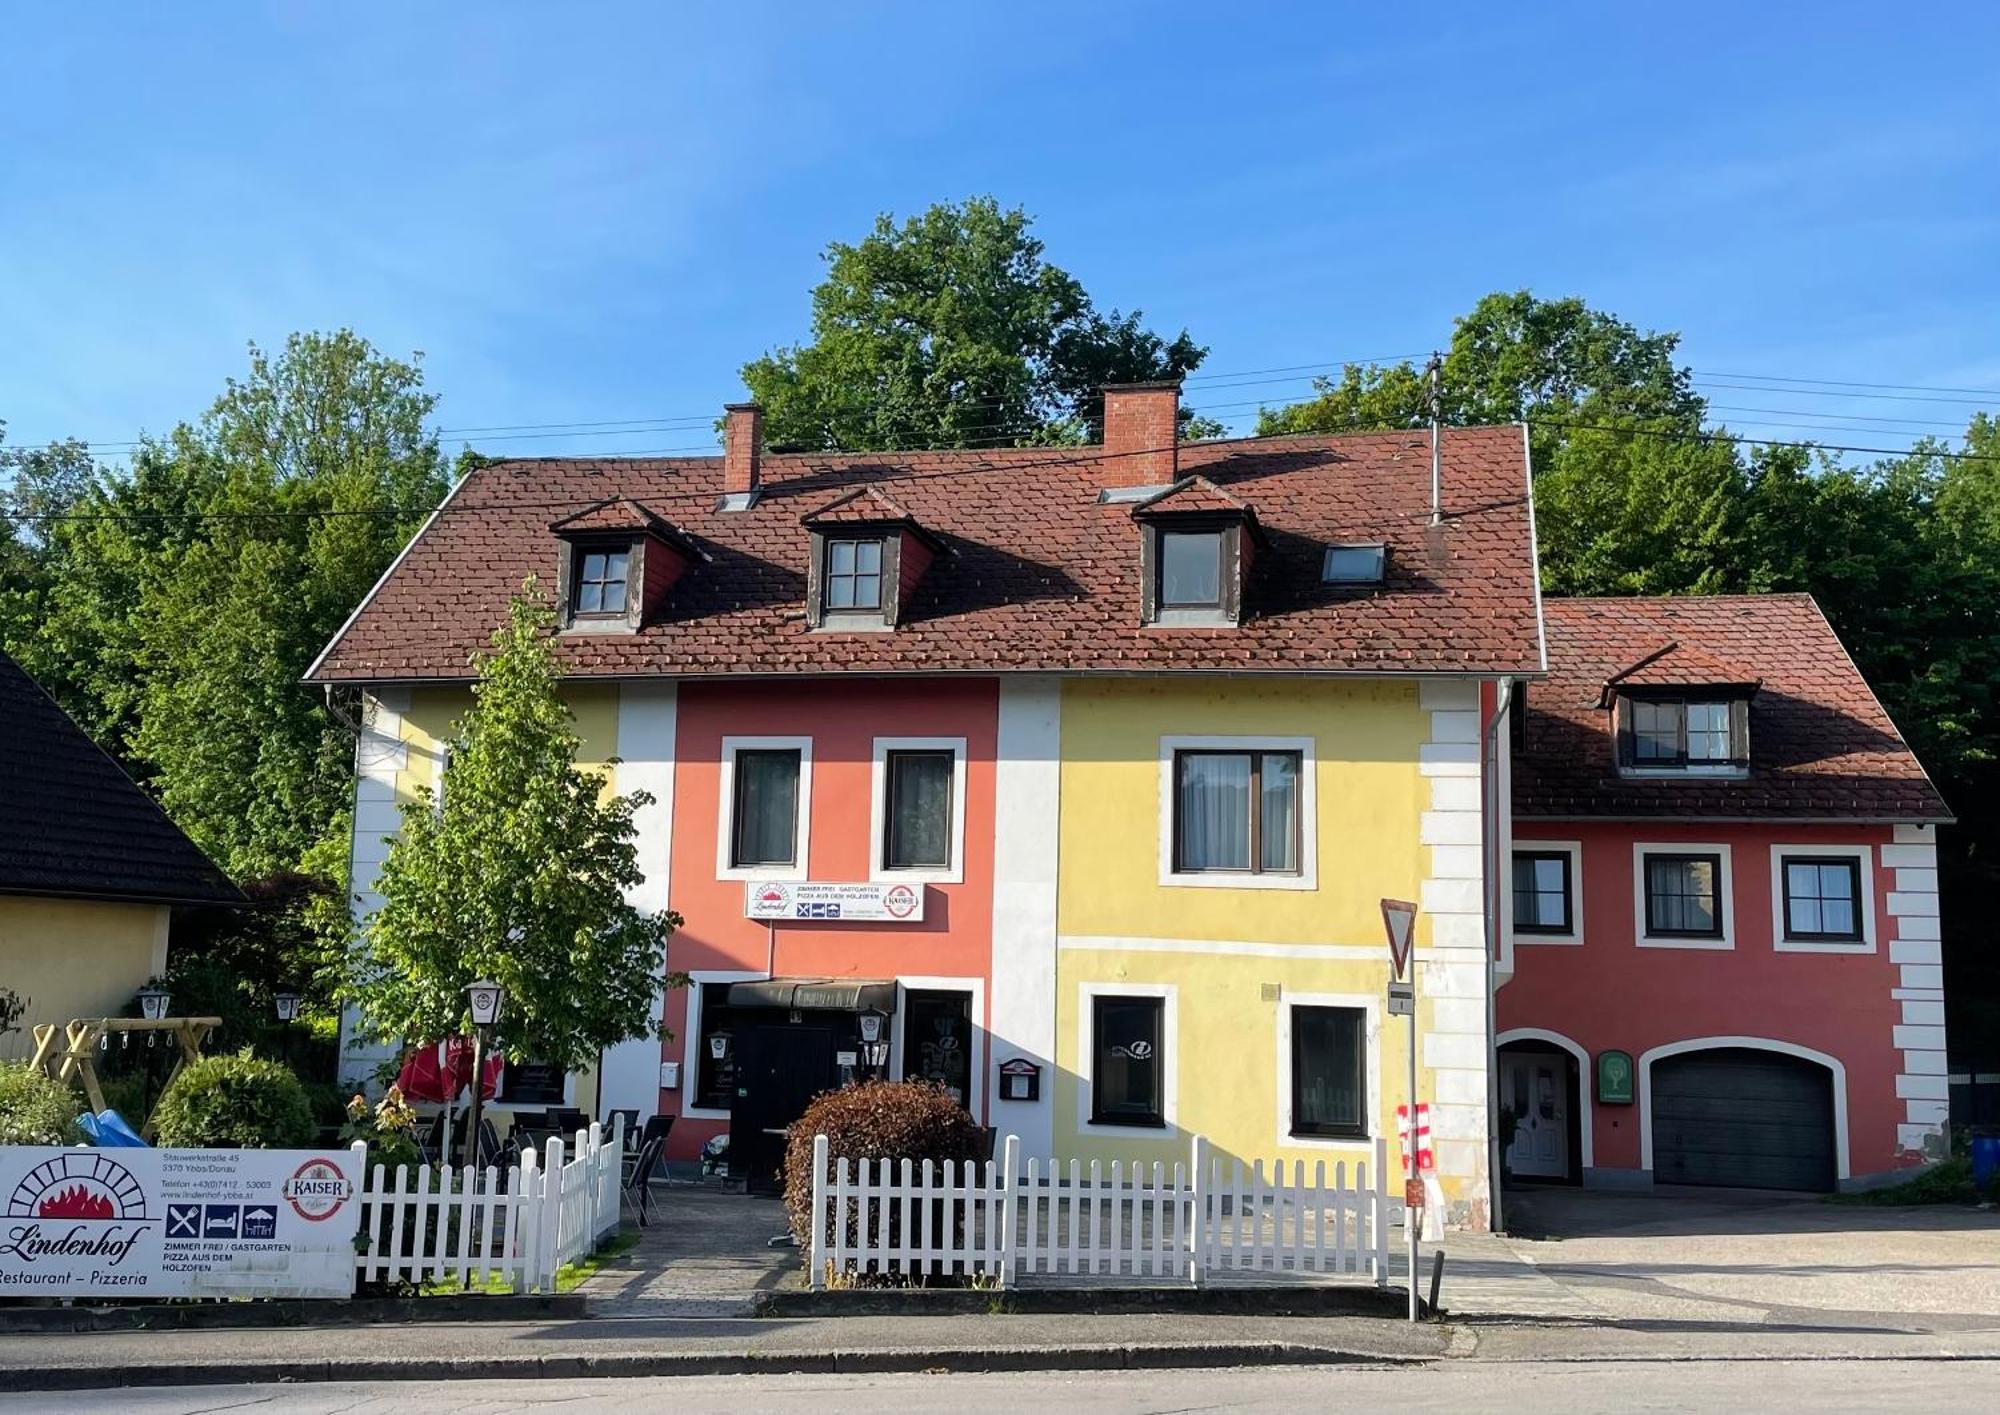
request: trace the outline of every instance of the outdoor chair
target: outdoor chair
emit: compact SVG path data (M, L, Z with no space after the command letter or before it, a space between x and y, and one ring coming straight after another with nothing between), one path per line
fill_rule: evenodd
M618 1120L622 1117L624 1124L623 1134L625 1148L629 1151L636 1151L640 1146L639 1125L639 1110L635 1108L612 1109L602 1122L602 1133L608 1138L616 1127Z
M632 1205L642 1229L649 1224L650 1198L650 1181L660 1161L664 1146L664 1138L653 1138L645 1142L623 1187L624 1198Z

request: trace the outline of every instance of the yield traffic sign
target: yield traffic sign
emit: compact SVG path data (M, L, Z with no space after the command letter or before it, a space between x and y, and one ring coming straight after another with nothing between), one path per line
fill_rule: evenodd
M1405 976L1410 956L1417 905L1407 901L1384 898L1380 903L1393 969L1392 976L1399 980Z

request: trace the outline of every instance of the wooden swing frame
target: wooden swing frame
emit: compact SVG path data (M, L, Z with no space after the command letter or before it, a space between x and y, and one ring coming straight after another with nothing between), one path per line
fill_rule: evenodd
M55 1023L38 1024L31 1029L37 1044L30 1066L66 1085L80 1083L95 1114L107 1108L94 1063L95 1050L112 1034L169 1033L181 1049L165 1082L168 1087L186 1064L200 1059L204 1042L223 1023L220 1017L206 1016L161 1019L127 1018L73 1019L59 1028ZM140 1131L142 1138L152 1140L154 1128L150 1115Z

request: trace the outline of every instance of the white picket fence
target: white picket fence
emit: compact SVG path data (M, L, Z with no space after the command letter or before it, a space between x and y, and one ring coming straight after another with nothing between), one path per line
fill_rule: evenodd
M620 1222L621 1160L624 1142L622 1116L607 1138L596 1123L576 1133L572 1144L550 1138L542 1152L525 1151L516 1166L476 1168L449 1165L397 1166L392 1176L379 1163L366 1175L362 1193L361 1246L356 1259L359 1280L424 1282L456 1279L469 1290L481 1290L497 1278L517 1292L554 1292L557 1270L588 1255Z
M1401 1206L1379 1189L1386 1172L1386 1142L1375 1141L1373 1163L1276 1161L1273 1167L1217 1158L1204 1137L1193 1137L1188 1164L1030 1161L1022 1168L1017 1137L1006 1136L1000 1160L950 1165L831 1157L826 1135L815 1137L810 1282L816 1291L837 1274L893 1274L918 1281L931 1277L981 1277L1007 1288L1019 1281L1103 1278L1203 1283L1217 1276L1268 1274L1354 1276L1384 1286L1388 1276L1388 1231Z

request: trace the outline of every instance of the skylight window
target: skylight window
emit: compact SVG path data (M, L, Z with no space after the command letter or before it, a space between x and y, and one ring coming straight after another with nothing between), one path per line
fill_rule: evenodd
M1332 544L1325 549L1322 570L1322 582L1328 584L1364 584L1381 583L1385 573L1386 547L1383 542Z

